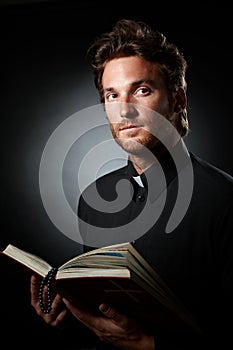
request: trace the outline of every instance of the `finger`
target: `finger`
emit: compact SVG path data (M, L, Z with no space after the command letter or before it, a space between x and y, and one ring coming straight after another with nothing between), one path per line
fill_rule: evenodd
M99 309L105 317L112 321L116 328L115 329L118 333L122 334L122 331L125 335L127 332L128 336L130 334L134 336L139 334L142 330L141 326L136 320L131 318L127 315L120 313L118 310L111 306L105 303L103 303L99 305Z
M31 305L35 307L38 304L39 300L39 289L40 283L36 276L32 275L34 276L31 276L30 284L31 300Z
M111 319L117 322L123 321L125 317L121 314L113 307L108 305L109 304L103 303L99 305L99 309L103 315L107 316L106 317Z
M60 295L58 293L54 298L51 306L51 310L49 314L44 314L41 309L39 299L39 292L40 282L36 276L31 276L31 282L30 286L31 296L31 305L32 305L39 316L43 317L46 322L50 324L58 319L58 323L59 323L61 319L62 321L67 313L67 311ZM45 294L46 292L46 287L44 292Z
M78 306L67 299L63 297L62 300L65 305L71 312L73 314L78 318L77 316L80 314L81 315L86 313L86 312L80 309L79 308Z
M58 312L53 312L53 308L50 313L50 314L45 315L44 318L45 322L56 328L60 328L61 329L65 328L66 324L65 324L64 320L67 316L68 311L65 307L61 312L57 313Z
M38 304L35 308L36 311L39 316L42 317L45 322L50 325L57 328L64 328L65 324L64 320L69 312L67 308L65 306L62 300L60 295L56 295L56 296L52 304L51 311L48 313L44 313L41 309L39 303Z
M75 303L75 305L67 299L63 298L63 301L66 306L73 315L81 322L85 325L90 328L93 328L97 319L96 315L93 315L89 312L84 310L83 307L81 310Z

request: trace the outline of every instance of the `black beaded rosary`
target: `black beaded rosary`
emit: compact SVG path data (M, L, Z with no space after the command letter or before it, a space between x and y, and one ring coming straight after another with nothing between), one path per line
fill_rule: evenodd
M43 279L40 284L39 291L39 301L40 307L42 311L43 312L48 314L51 310L52 306L51 285L51 284L54 279L57 272L57 268L52 268L48 273ZM46 295L44 290L45 286L47 286L47 290ZM45 303L45 295L47 296L46 301Z

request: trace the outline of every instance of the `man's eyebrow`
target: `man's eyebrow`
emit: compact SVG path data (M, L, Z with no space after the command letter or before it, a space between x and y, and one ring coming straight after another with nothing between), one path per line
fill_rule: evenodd
M134 87L137 86L144 84L153 85L157 84L156 83L155 81L151 79L145 79L147 80L142 79L144 80L138 80L131 83L130 86ZM115 88L111 87L107 87L102 90L105 92L110 92L115 90Z
M144 84L153 85L155 84L155 81L151 79L144 79L142 80L143 79L136 81L132 83L132 85L136 85L135 86Z
M105 88L104 87L103 92L109 92L114 90L114 88L112 87L107 87L109 88Z

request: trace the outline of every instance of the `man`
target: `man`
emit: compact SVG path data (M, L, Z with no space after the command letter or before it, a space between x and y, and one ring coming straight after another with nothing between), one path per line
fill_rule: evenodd
M52 304L51 314L44 314L40 309L38 297L39 282L33 276L31 282L31 302L36 311L47 323L59 327L64 321L69 311L98 337L98 349L141 349L145 350L160 349L190 349L211 348L215 345L222 349L230 339L233 317L233 253L233 208L232 204L233 184L232 177L188 152L182 140L188 133L188 122L186 108L186 86L185 75L187 67L186 61L175 45L169 43L161 33L153 30L144 23L127 20L122 20L117 22L111 33L104 33L93 45L90 50L95 77L95 83L106 112L112 134L115 140L128 154L128 165L105 175L89 186L80 197L78 213L80 221L80 229L86 249L123 240L132 241L135 247L160 274L197 320L201 330L201 335L177 334L164 331L162 335L155 329L145 329L142 322L134 320L106 303L99 305L100 316L90 314L78 308L76 304L57 295ZM121 180L125 180L122 185L123 191L118 193L131 194L131 200L123 202L118 198L117 184L122 184ZM103 209L101 200L110 204L117 200L116 211ZM176 206L176 216L171 214ZM163 172L165 180L160 176Z

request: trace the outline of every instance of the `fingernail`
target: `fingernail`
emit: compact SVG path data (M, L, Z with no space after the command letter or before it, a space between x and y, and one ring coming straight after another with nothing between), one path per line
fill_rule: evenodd
M109 305L105 303L103 304L101 304L100 307L100 311L103 312L107 312L109 309Z

